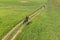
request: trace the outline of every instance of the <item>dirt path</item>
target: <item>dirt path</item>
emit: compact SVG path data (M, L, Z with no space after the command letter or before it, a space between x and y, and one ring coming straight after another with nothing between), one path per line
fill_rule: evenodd
M22 21L18 23L14 26L15 27L11 29L2 39L2 40L6 40L9 35L17 28L23 23L23 19ZM30 21L36 16L40 14L38 12L43 10L45 7L42 6L42 7L36 10L33 14L28 17L32 18L28 21ZM10 39L13 40L16 38L16 37L22 30L26 24L22 25L20 29L19 28L15 35Z
M16 32L16 34L14 34L14 36L11 38L11 40L14 40L17 37L18 34L21 33L26 24L27 24L28 22L27 23L21 26L21 28L20 29L18 29L18 31ZM40 14L39 12L41 11L44 10L44 7L43 7L34 13L33 15L29 16L32 17L29 21L29 23L34 18ZM32 16L33 16L33 17Z

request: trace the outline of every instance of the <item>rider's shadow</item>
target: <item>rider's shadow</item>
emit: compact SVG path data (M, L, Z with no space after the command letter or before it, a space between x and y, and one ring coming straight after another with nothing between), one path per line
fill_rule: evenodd
M28 25L32 23L33 22L31 21L26 24Z

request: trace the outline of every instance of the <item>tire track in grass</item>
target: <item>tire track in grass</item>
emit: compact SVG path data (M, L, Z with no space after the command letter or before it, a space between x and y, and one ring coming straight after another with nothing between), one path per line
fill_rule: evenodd
M17 28L19 27L17 26L20 26L23 22L22 20L21 22L16 24L15 27L14 27L5 35L4 36L2 39L2 40L6 40L9 35Z
M9 35L13 33L12 32L22 24L24 20L21 21L14 26L7 34L2 37L2 40L6 40ZM34 16L38 15L38 11L41 10L45 9L44 8L43 6L41 7L34 12L33 14L28 17L33 18L34 18ZM28 23L24 24L22 27L21 25L20 31L16 31L19 33L16 33L16 35L10 40L14 39L16 39L14 38L18 35L17 34L19 34L24 27L25 24L26 25Z
M15 40L15 39L19 33L21 33L23 29L26 25L27 23L31 21L33 19L41 13L38 13L45 9L45 7L43 5L42 7L38 9L38 10L34 12L34 15L33 13L30 17L29 15L30 19L25 25L24 23L13 36L10 40Z

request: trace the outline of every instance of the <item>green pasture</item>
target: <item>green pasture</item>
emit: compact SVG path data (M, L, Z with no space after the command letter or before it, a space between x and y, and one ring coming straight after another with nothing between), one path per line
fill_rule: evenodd
M46 9L42 12L41 13L40 15L39 15L30 22L30 24L26 25L26 26L21 33L17 36L15 40L60 40L60 1L56 0L51 1L53 0L49 0L47 4ZM57 4L57 5L56 6L56 4Z
M30 23L26 25L25 28L23 30L16 38L15 40L42 40L46 35L45 35L47 32L46 32L47 30L46 30L46 27L48 23L47 23L47 20L46 20L47 19L46 17L47 17L45 13L46 13L46 10L42 11L38 16L35 17L32 21L30 21ZM45 22L46 22L46 25ZM45 33L45 34L44 33Z
M24 3L20 1L23 1L21 0L0 0L0 40L1 40L1 39L7 32L13 28L13 26L21 20L24 19L26 15L30 15L31 14L37 9L42 6L45 2L45 0L35 0L37 1L33 0L26 0L29 1ZM47 1L46 0L46 2L47 2Z

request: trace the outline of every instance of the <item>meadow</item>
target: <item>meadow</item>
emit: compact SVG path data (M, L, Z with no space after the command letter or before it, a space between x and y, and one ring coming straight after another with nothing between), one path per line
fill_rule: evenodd
M21 20L24 19L26 15L30 15L31 14L42 5L44 4L46 0L25 0L28 2L22 2L22 0L0 0L0 40L1 40L1 39L7 32L13 28L13 26Z
M15 24L24 19L26 15L30 15L31 14L37 9L41 7L41 5L43 5L47 3L46 8L45 7L44 11L38 13L41 13L37 16L31 21L30 20L30 24L27 24L24 28L20 34L18 34L18 36L14 39L17 40L60 40L60 1L58 0L48 0L50 1L44 0L27 0L24 2L21 1L23 0L0 0L0 40L1 40L1 39L8 31L12 29ZM10 39L15 32L18 28L8 37L8 39L6 40L10 40ZM20 27L20 26L19 25L19 27Z
M30 24L26 25L27 26L23 29L22 33L19 34L15 40L60 40L60 5L59 7L60 2L57 0L49 0L47 3L46 9L42 12L41 13L41 14L37 16L34 20L32 20ZM56 6L56 4L57 4L57 5Z

